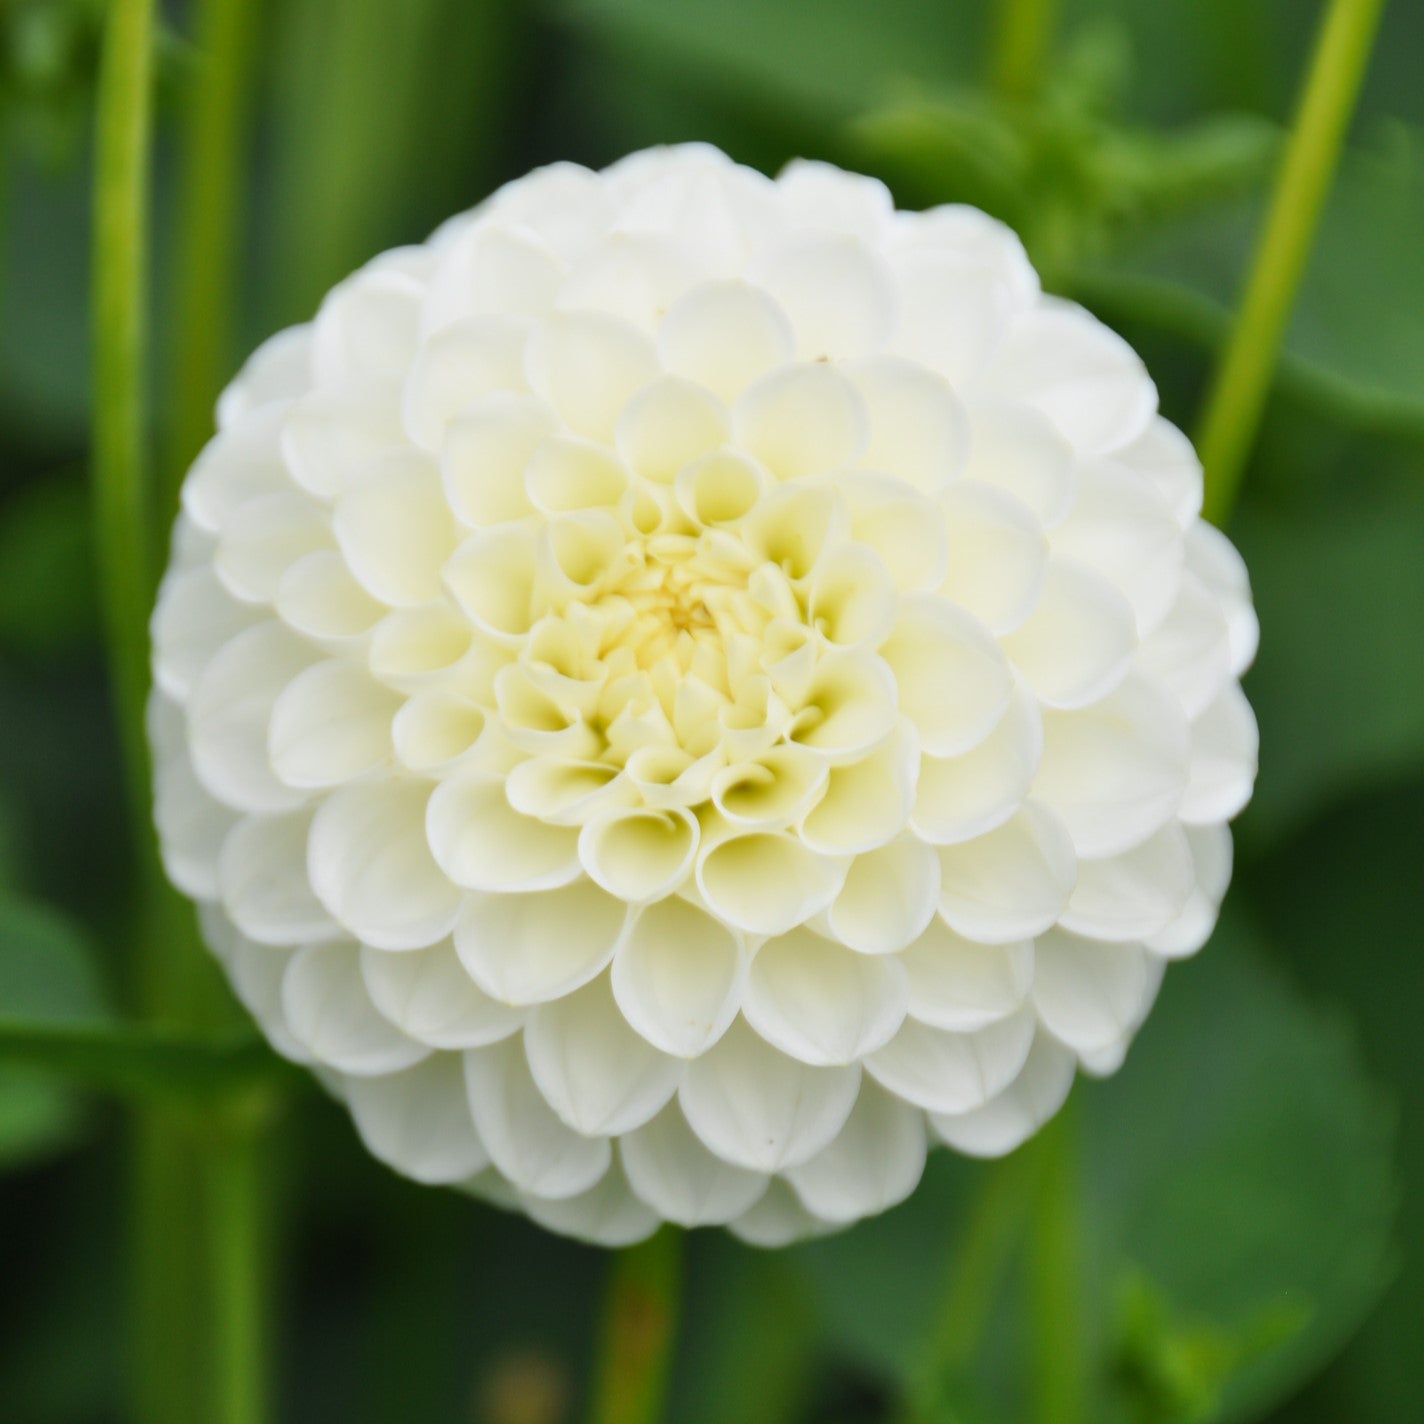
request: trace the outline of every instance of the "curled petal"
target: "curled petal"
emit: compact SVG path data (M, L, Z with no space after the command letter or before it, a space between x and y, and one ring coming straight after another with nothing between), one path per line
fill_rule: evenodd
M1134 848L1103 859L1079 860L1077 883L1059 921L1063 929L1106 942L1143 940L1164 930L1180 914L1194 886L1193 859L1181 826L1170 823Z
M934 849L912 834L905 834L880 847L856 856L848 869L843 886L826 912L826 924L836 939L862 955L889 955L905 948L922 934L934 917L940 894L940 864Z
M431 335L422 343L404 383L402 409L404 429L415 443L435 454L441 450L450 422L462 412L493 393L524 391L523 353L530 326L526 317L510 315L488 315L458 321Z
M505 394L488 398L450 419L439 452L440 477L448 506L465 526L482 527L518 519L534 511L526 487L526 473L535 455L555 428L552 417L541 403L525 395Z
M868 420L864 405L851 382L828 364L814 363L784 367L760 379L740 395L733 409L733 429L737 442L782 481L825 473L856 463L868 440Z
M1191 825L1203 825L1232 818L1246 805L1253 787L1258 767L1259 735L1255 717L1238 684L1231 683L1192 725L1188 779L1180 807L1182 819Z
M353 780L387 761L391 751L391 721L402 703L398 695L374 680L366 670L350 662L334 660L317 663L296 676L274 702L267 734L271 765L281 779L293 787L327 787Z
M824 908L834 897L844 880L844 864L811 851L799 839L784 833L759 832L729 837L704 852L697 866L697 885L709 908L733 927L755 935L783 934Z
M704 387L678 377L664 376L644 388L625 406L617 420L615 439L618 451L629 468L645 480L664 485L671 484L682 468L715 450L725 442L728 432L728 417L720 401Z
M1071 1090L1076 1068L1075 1056L1042 1031L1035 1038L1029 1054L1016 1078L1001 1092L978 1108L955 1114L932 1114L929 1121L936 1135L947 1144L973 1157L992 1158L1002 1156L1015 1149L1057 1113Z
M319 499L329 501L382 456L403 444L396 383L385 379L316 389L296 401L283 415L280 433L280 450L294 481L304 490Z
M908 1013L918 1021L939 1029L961 1032L974 1031L1010 1016L1023 1004L1033 980L1033 941L1021 941L998 945L982 944L959 936L937 921L898 957L908 977Z
M1048 546L1036 517L1014 498L992 487L962 480L940 495L939 501L948 537L947 576L938 591L969 612L995 634L1005 633L1020 625L1030 615L1044 583Z
M1101 944L1057 929L1037 938L1032 999L1040 1020L1050 1033L1080 1056L1114 1046L1132 1032L1156 988L1156 979L1149 973L1148 954L1137 944Z
M526 1193L520 1199L523 1208L536 1223L558 1233L607 1248L620 1248L632 1245L650 1236L660 1225L656 1214L633 1193L619 1164L615 1162L595 1185L571 1197L545 1198Z
M1192 855L1194 883L1186 902L1174 920L1147 940L1147 946L1153 953L1170 959L1190 956L1204 945L1214 929L1220 906L1230 880L1233 861L1233 845L1230 830L1222 825L1185 828L1186 839Z
M524 1012L491 998L474 983L448 939L413 952L395 953L366 946L361 950L360 971L375 1007L409 1037L435 1048L453 1050L481 1047L501 1040L523 1027Z
M656 899L672 891L687 877L696 854L699 835L698 822L685 810L618 809L598 813L582 827L578 842L579 858L590 877L613 895L635 905Z
M908 1017L894 1039L864 1061L867 1072L889 1091L929 1112L959 1113L981 1106L1011 1083L1024 1066L1033 1040L1035 1026L1032 1012L1022 1011L973 1032L945 1032Z
M217 878L224 908L243 935L261 944L295 946L340 937L340 930L313 893L306 869L306 853L312 816L302 811L276 816L246 816L235 825L223 843Z
M798 827L801 838L813 851L832 856L859 854L887 843L906 826L915 797L915 784L918 764L918 738L911 724L903 721L887 739L860 759L830 768L824 793Z
M969 443L968 417L950 382L937 372L901 357L883 356L852 363L847 370L865 405L870 429L869 440L861 458L866 467L901 480L921 493L935 495L960 475L967 458Z
M551 314L537 326L526 349L526 371L531 387L552 406L572 433L605 443L611 442L618 417L632 395L658 375L655 354L647 337L632 325L616 317L593 312Z
M689 291L669 308L658 328L658 351L665 369L696 382L728 402L759 377L793 359L795 338L787 316L766 293L740 280L707 282Z

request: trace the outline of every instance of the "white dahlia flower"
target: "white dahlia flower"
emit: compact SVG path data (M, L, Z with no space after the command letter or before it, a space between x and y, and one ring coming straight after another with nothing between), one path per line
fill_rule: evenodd
M1230 875L1230 819L1250 796L1258 739L1238 681L1257 639L1245 570L1228 541L1200 520L1200 467L1131 349L1079 307L1045 296L1015 236L975 209L898 213L880 182L799 162L772 181L698 145L639 153L600 173L558 164L511 184L419 245L381 255L330 293L313 322L268 340L220 399L218 433L193 466L153 626L158 823L168 874L201 905L209 944L273 1045L343 1097L372 1153L418 1181L456 1184L573 1236L624 1244L670 1222L725 1225L751 1243L778 1244L886 1209L914 1189L931 1143L986 1157L1013 1149L1058 1109L1078 1067L1110 1073L1154 1000L1165 962L1204 943Z

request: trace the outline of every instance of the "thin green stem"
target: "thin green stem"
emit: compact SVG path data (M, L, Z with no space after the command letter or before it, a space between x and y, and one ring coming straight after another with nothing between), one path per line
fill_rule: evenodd
M208 1265L213 1301L214 1327L212 1418L216 1424L261 1424L267 1417L267 1277L264 1247L268 1234L266 1195L259 1136L250 1120L236 1119L205 1152L202 1167L208 1207Z
M1039 1178L1029 1250L1029 1319L1031 1342L1032 1418L1040 1424L1083 1424L1086 1414L1082 1309L1083 1291L1076 1148L1075 1118L1072 1103L1042 1133L1034 1149L1039 1156Z
M230 370L240 241L239 221L245 188L244 171L251 112L249 79L259 0L202 0L196 8L194 39L200 58L184 132L178 188L173 339L167 388L170 395L168 429L164 452L161 512L166 518L176 511L178 488L185 471L212 431L214 401Z
M646 1241L621 1251L612 1258L601 1326L601 1337L589 1416L590 1424L655 1424L660 1417L669 1375L679 1309L682 1239L675 1227L664 1227Z
M897 1418L898 1424L930 1424L954 1418L954 1398L964 1387L964 1377L973 1364L1022 1235L1022 1228L1032 1203L1036 1178L1032 1154L1019 1152L984 1168L954 1253L943 1299L922 1351L922 1358Z
M1005 97L1016 100L1028 98L1039 88L1056 26L1058 0L999 0L991 19L992 28L990 66L990 79L994 88Z
M147 623L153 588L149 510L150 493L145 390L148 208L152 114L152 0L111 0L106 23L97 104L92 271L93 291L93 438L92 475L98 570L112 684L130 803L144 843L148 841L148 767L143 717L147 686Z
M1232 337L1214 378L1199 429L1198 446L1206 473L1205 515L1219 524L1230 514L1260 423L1277 358L1374 41L1385 0L1330 0L1256 251Z

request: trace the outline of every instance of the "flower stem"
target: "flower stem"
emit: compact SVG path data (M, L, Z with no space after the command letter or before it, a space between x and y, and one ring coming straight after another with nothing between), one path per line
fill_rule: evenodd
M201 0L196 7L194 38L202 66L191 96L179 178L175 266L174 331L168 386L171 397L169 429L165 443L160 511L165 521L176 511L178 490L183 474L212 431L214 403L231 361L243 172L250 113L249 75L258 5L251 0Z
M1216 372L1200 425L1198 446L1206 473L1205 514L1221 524L1231 511L1259 425L1276 361L1373 44L1384 0L1330 0L1278 175L1231 340Z
M984 1168L955 1251L943 1301L925 1346L921 1363L897 1419L900 1424L924 1424L952 1417L953 1396L975 1361L1001 1287L1022 1237L1021 1228L1032 1204L1036 1177L1032 1152L1017 1152Z
M1086 1418L1084 1363L1081 1313L1083 1301L1077 1185L1075 1114L1070 1102L1057 1119L1043 1130L1036 1146L1039 1172L1029 1252L1029 1321L1032 1344L1032 1418L1042 1424L1081 1424Z
M666 1225L646 1241L621 1251L612 1258L601 1327L598 1362L593 1383L590 1424L654 1424L659 1419L669 1374L677 1324L682 1242L679 1231Z
M1006 98L1021 100L1033 94L1039 86L1053 36L1057 17L1057 0L1000 0L991 19L992 31L990 66L990 79L995 89Z
M98 573L115 710L119 726L129 800L144 844L148 842L148 761L143 719L147 685L147 623L153 588L149 508L150 493L145 389L148 211L152 114L152 0L111 0L106 21L97 105L92 272L94 298L92 484Z

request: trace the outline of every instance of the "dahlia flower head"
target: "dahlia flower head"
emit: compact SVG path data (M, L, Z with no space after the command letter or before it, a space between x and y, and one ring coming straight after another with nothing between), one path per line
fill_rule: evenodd
M190 471L153 627L156 814L167 873L200 907L207 942L273 1046L344 1099L370 1152L412 1179L456 1185L568 1235L622 1245L672 1220L771 1246L853 1222L910 1194L933 1144L987 1157L1014 1149L1058 1109L1076 1073L1116 1070L1171 961L1207 939L1231 871L1229 820L1248 800L1256 767L1256 724L1237 683L1257 636L1243 562L1201 518L1201 468L1130 347L1078 306L1045 295L1015 235L972 207L898 213L881 182L803 161L771 180L702 145L642 151L599 173L562 163L529 174L416 245L380 255L329 293L313 321L266 341L220 398L217 433Z

